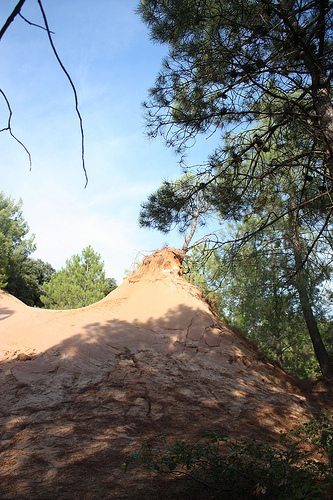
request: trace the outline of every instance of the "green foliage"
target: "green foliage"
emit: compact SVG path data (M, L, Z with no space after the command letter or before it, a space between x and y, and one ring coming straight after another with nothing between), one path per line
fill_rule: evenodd
M226 314L226 298L224 286L224 264L222 261L222 255L217 249L213 250L207 249L203 244L192 249L187 258L183 260L183 269L184 275L188 281L201 289L204 293L204 298L211 306L222 320L228 321L228 314Z
M267 354L277 360L279 364L295 376L302 378L318 375L318 360L322 371L328 377L333 368L322 340L329 346L331 336L328 329L324 329L329 303L323 293L323 287L330 278L332 269L331 262L332 248L328 229L323 230L320 206L309 208L307 203L302 209L297 208L297 198L307 192L310 197L315 193L313 183L303 182L301 172L287 170L282 173L276 170L259 181L258 189L254 191L249 190L242 194L242 203L230 207L229 198L220 197L224 190L219 190L219 181L212 191L212 196L219 196L214 203L219 207L220 215L223 219L231 218L234 223L229 225L229 244L221 245L218 253L206 249L209 259L197 253L190 261L192 267L203 261L208 282L214 268L214 285L223 298L223 306L218 313L252 340ZM263 166L278 152L297 152L299 141L307 142L307 138L289 137L287 133L279 137L284 150L279 148L279 143L272 145L270 151L260 155ZM248 174L249 164L244 163L237 171L246 178ZM285 206L287 210L284 217L274 218ZM311 344L315 346L321 342L322 350L315 349L315 358ZM325 239L319 241L318 234L325 234ZM248 211L242 214L244 206ZM312 342L307 341L309 334ZM193 271L189 275L192 280Z
M148 133L152 138L162 134L167 143L179 151L192 144L198 133L219 134L222 129L228 131L237 127L237 136L229 149L223 145L216 152L214 163L226 164L233 173L244 157L253 157L255 167L261 152L269 150L272 143L284 127L292 133L296 121L303 137L311 133L314 148L308 149L304 143L301 159L306 163L308 158L316 157L322 159L322 154L330 154L330 149L324 142L333 140L328 128L332 121L330 114L332 107L329 94L333 55L331 11L333 7L329 2L287 2L239 0L208 0L204 2L189 0L140 0L138 11L148 28L153 40L168 45L170 51L150 92L150 98L146 104ZM276 157L274 167L281 169L289 166L284 155L280 158ZM265 125L257 125L255 135L250 133L254 121L258 121L267 118ZM323 163L320 169L325 178L325 167Z
M227 437L216 431L207 433L194 443L187 441L179 440L167 442L165 435L157 438L153 444L149 441L145 441L139 451L133 453L126 461L126 468L132 465L134 461L139 460L149 469L160 474L187 480L192 492L193 498L200 499L212 498L219 499L254 499L259 497L280 500L310 499L317 500L330 498L333 486L332 467L324 462L315 461L301 447L299 441L292 440L293 433L283 434L281 440L285 446L274 447L266 443L257 441L243 441ZM327 417L318 420L314 419L300 427L298 431L304 435L306 440L321 445L320 441L313 440L312 436L322 434L326 429Z
M115 279L113 278L106 278L106 280L109 286L109 288L107 292L107 294L112 292L113 291L117 288L117 284Z
M332 467L333 465L333 407L325 412L321 412L318 418L314 418L309 421L299 425L294 430L290 431L289 435L301 437L302 441L310 441L310 443L317 446L322 457L328 457Z
M333 325L332 310L331 313L330 317L326 318L322 318L320 322L320 327L323 339L327 347L327 350L329 354L331 359L333 360ZM330 302L328 303L332 303L332 299L330 296Z
M212 210L210 204L203 194L201 188L204 184L205 180L204 174L199 178L187 173L178 180L171 182L164 182L162 186L148 197L148 201L141 204L141 209L139 217L139 225L142 227L157 229L163 233L167 233L173 228L177 226L180 233L185 235L185 241L183 249L187 250L189 244L198 225L204 225Z
M93 250L91 246L87 246L80 254L73 255L70 259L66 261L66 266L52 276L49 282L43 285L43 290L44 294L40 298L46 308L53 309L73 309L87 306L100 300L106 296L111 290L115 288L115 281L105 278L104 262L101 260L101 256Z
M17 274L17 271L30 254L35 250L34 239L34 235L27 239L26 236L29 231L28 223L24 220L22 212L22 199L17 204L10 197L6 197L3 192L0 192L0 288L6 288L10 279L14 279Z
M320 374L320 370L303 316L293 279L286 283L292 264L288 259L288 250L277 233L274 238L262 232L255 240L251 240L235 250L232 244L223 246L219 249L211 250L202 246L193 249L183 264L185 277L192 283L204 290L205 297L214 308L219 316L231 326L241 332L269 357L277 361L283 369L297 378L310 378ZM318 319L318 325L324 341L329 349L333 341L331 323L328 316L329 304L320 288L325 274L316 275L318 268L311 266L309 261L307 271L311 301Z
M178 223L179 221L177 215L182 208L185 201L184 198L177 196L174 186L169 183L165 183L155 192L149 196L148 202L142 204L142 209L139 216L139 225L142 227L151 227L151 226L164 233L169 232L174 223Z
M136 271L140 268L143 262L143 259L135 259L135 260L132 264L130 268L125 268L124 273L126 277L135 271Z
M28 257L20 263L15 269L15 273L9 276L8 282L6 290L29 306L36 307L43 307L43 304L40 299L43 292L43 285L49 282L55 271L49 263L46 263L39 259L35 260Z

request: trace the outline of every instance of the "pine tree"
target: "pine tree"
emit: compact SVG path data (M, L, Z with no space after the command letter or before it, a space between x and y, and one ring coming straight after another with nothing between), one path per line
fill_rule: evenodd
M286 246L288 242L280 237L286 232L281 228L280 232L274 227L275 238L270 234L260 233L256 239L251 239L235 253L232 244L213 250L203 246L194 248L184 262L184 274L189 281L203 289L206 298L221 318L234 328L240 331L260 349L289 373L298 378L306 378L319 375L321 370L311 342L298 295L295 280L285 282L293 265L292 253ZM306 270L307 292L320 334L327 347L332 346L333 338L330 329L331 322L328 312L328 301L322 288L325 278L316 267L308 264ZM238 224L237 229L239 234L241 230ZM242 231L247 232L245 226Z
M76 254L66 261L66 266L52 276L49 282L44 285L43 290L44 294L41 296L41 300L47 309L73 309L87 306L100 300L106 296L113 288L113 284L105 276L104 263L101 259L100 254L96 253L90 245L82 250L81 254Z
M153 41L169 45L169 51L146 104L148 134L152 137L162 135L168 145L183 154L190 147L198 134L214 135L219 143L200 170L200 176L204 172L208 177L199 189L203 191L215 185L215 197L208 200L218 205L222 198L229 209L224 215L241 216L248 210L243 196L265 191L265 181L271 176L283 176L293 170L299 180L299 195L296 200L299 207L306 203L309 209L316 209L319 200L323 208L322 228L327 229L331 219L331 194L333 186L333 104L331 98L331 79L333 72L333 33L332 16L333 4L326 0L317 2L277 0L227 0L141 0L138 10L149 29ZM296 135L300 138L296 151L281 144L281 135L285 140ZM279 219L288 208L282 203L279 210L271 214L269 222ZM278 141L282 149L264 162L263 158ZM310 178L313 182L313 190L302 190ZM246 162L246 171L240 168Z
M22 208L22 200L16 203L10 197L6 197L3 192L0 192L0 288L6 289L8 285L8 280L15 277L21 265L35 249L34 238L34 234L30 238L26 238L29 231L29 226L23 217Z

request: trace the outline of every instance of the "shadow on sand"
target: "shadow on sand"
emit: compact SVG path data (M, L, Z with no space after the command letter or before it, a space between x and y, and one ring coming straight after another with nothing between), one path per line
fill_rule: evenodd
M2 363L0 368L1 418L0 498L18 500L80 500L185 498L174 481L165 481L138 468L124 474L124 463L129 454L140 446L142 440L166 433L171 438L194 439L207 430L218 430L225 434L240 438L254 438L275 442L280 431L317 411L297 389L292 379L273 365L240 336L212 317L202 328L196 311L181 305L158 320L152 319L145 323L111 320L104 323L90 323L85 326L83 333L75 335L46 351L24 361L14 360ZM184 317L192 318L184 329ZM0 315L5 316L11 312L1 310Z

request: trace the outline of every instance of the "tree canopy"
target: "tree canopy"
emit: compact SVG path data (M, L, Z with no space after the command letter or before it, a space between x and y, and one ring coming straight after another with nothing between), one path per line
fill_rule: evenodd
M10 197L6 197L3 192L0 192L0 288L6 288L8 284L8 280L13 277L16 273L17 268L21 266L22 262L35 250L34 235L27 239L26 237L29 232L29 227L23 216L22 209L22 200L20 199L17 203Z
M204 226L206 222L213 210L202 192L198 189L197 180L192 174L188 173L175 182L169 182L165 181L161 187L155 192L150 195L147 202L142 203L139 218L139 224L141 227L154 228L164 233L169 232L172 228L177 226L180 233L184 235L183 251L189 250L190 243L198 226Z
M15 296L29 306L34 307L43 307L43 304L40 299L43 292L43 285L49 281L56 270L50 264L45 262L40 259L33 259L29 257L19 262L15 268L15 272L9 277L6 291Z
M333 377L333 365L322 339L318 324L314 298L319 292L319 285L331 278L332 244L331 234L325 232L325 238L317 238L322 216L322 206L313 207L312 212L297 206L298 185L302 180L298 171L290 170L285 173L279 172L267 179L265 184L266 189L253 193L250 189L240 197L234 197L234 207L227 206L217 189L210 190L210 197L202 196L204 207L215 197L213 204L222 220L226 219L225 213L232 210L233 216L228 216L233 222L228 231L229 243L222 241L217 245L223 258L219 263L222 269L216 268L217 260L214 265L218 274L226 273L225 269L229 269L228 276L238 287L228 288L229 295L232 289L236 299L235 309L240 311L240 303L247 305L243 310L246 317L242 322L243 326L252 322L251 332L256 326L259 333L263 324L271 323L270 332L275 337L277 357L282 365L282 348L280 336L287 317L289 318L289 332L292 324L296 325L292 313L303 316L302 321L307 327L315 353L323 374ZM157 227L157 222L163 229L166 220L174 215L172 210L176 210L172 197L168 196L168 203L143 205L146 218ZM280 217L272 224L261 224L269 219L269 214L279 211L283 205L287 208L286 217ZM279 147L278 143L272 145L271 150L263 153L262 162L268 161ZM283 138L286 142L286 148L297 150L298 138ZM261 290L261 297L266 297L262 307L257 305L262 299L251 292L251 290ZM245 161L239 168L239 173L246 173L247 165ZM250 294L253 301L252 306L248 304L247 298ZM252 314L253 307L256 307L257 319ZM248 210L244 213L240 208L245 205ZM205 289L207 285L204 277L203 282ZM311 185L305 188L311 192ZM238 272L239 280L234 279ZM254 266L255 276L251 274ZM199 261L205 260L204 254ZM244 266L243 258L248 265ZM207 265L203 265L206 273ZM258 278L259 274L263 281Z
M292 210L302 207L310 211L321 202L323 215L318 231L321 238L330 227L332 208L331 196L333 175L333 107L331 99L331 79L333 67L332 4L325 0L319 2L278 0L251 1L189 0L141 0L138 10L149 29L153 41L169 44L170 49L146 104L148 133L152 138L161 134L169 145L182 154L198 134L217 134L221 141L199 171L205 178L202 183L197 183L197 190L214 189L219 210L224 199L224 217L233 217L236 212L243 215L249 208L242 196L250 191L253 198L265 190L273 177L293 172L298 177L296 204ZM259 223L259 228L287 215L291 208L283 204ZM296 150L288 147L285 141L296 136L300 139ZM263 155L279 144L270 158L263 161ZM247 166L245 171L240 169L245 161ZM310 181L312 190L305 189Z
M100 254L96 253L90 245L82 250L81 254L76 254L66 261L66 266L53 275L48 283L43 286L43 293L41 300L47 309L73 309L87 306L100 300L103 298L117 286L113 279L107 279L105 276L104 263L101 259Z
M284 369L295 377L302 378L312 377L320 374L321 370L312 345L297 291L295 276L288 281L286 279L294 265L292 253L287 239L281 238L282 229L276 226L257 235L256 239L251 239L236 252L232 244L228 244L213 250L204 245L193 248L184 262L184 272L187 279L203 290L208 301L222 319L241 332ZM331 271L313 261L309 261L306 265L307 297L321 337L330 355L333 356L332 318L329 295L325 285ZM243 227L238 224L237 231L247 231L245 223Z

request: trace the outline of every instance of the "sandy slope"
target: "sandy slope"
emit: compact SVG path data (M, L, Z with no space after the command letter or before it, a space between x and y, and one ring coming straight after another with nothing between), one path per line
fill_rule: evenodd
M66 341L66 345L76 344L79 337L86 342L96 342L96 333L99 329L109 333L110 339L116 337L115 343L119 342L116 333L118 329L111 322L124 325L122 332L123 338L122 345L126 343L128 334L131 338L131 342L136 342L134 336L139 336L143 344L153 342L151 334L138 332L139 326L151 329L155 327L165 327L172 330L185 329L190 325L194 311L197 316L211 321L211 314L207 306L202 300L200 291L188 285L181 276L178 259L169 251L173 258L164 258L165 252L160 251L161 267L159 267L158 259L151 265L147 262L142 268L124 280L123 284L101 301L88 307L74 310L54 311L28 307L19 300L3 291L0 292L0 354L7 357L10 351L29 351L34 348L36 354Z
M140 498L143 490L145 499L158 498L164 486L150 479L140 470L123 476L123 464L128 453L139 445L142 439L164 433L171 436L194 438L204 431L218 429L226 434L275 441L281 429L290 428L302 419L311 417L317 410L315 401L299 390L294 380L274 365L241 336L219 320L203 300L201 291L186 282L181 271L182 252L174 249L163 249L146 258L140 269L124 280L123 284L101 301L84 309L65 311L49 311L30 308L3 291L0 296L0 422L1 428L0 471L0 499L77 499Z

